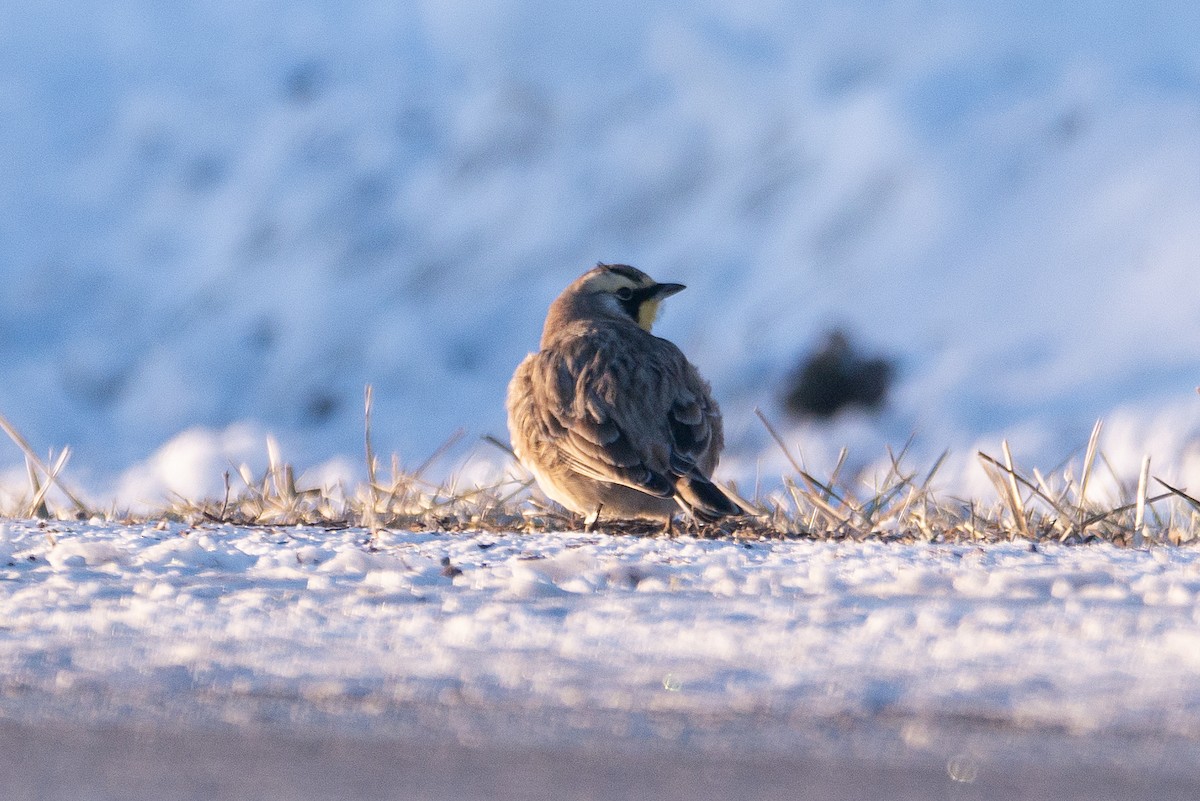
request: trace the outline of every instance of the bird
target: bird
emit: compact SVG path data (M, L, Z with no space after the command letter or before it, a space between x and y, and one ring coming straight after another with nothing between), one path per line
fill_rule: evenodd
M669 532L674 514L681 510L703 524L747 512L710 480L723 448L722 416L708 384L675 344L650 332L663 300L687 288L681 283L660 283L630 265L600 263L570 284L549 306L538 351L528 354L515 370L507 392L508 425L514 452L549 498L585 518L585 530L593 531L600 518L661 520Z

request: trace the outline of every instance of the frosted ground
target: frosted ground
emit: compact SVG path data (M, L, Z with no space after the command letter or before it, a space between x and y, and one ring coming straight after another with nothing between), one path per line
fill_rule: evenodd
M504 465L477 437L504 433L502 394L512 368L536 341L547 302L595 260L625 261L690 288L668 303L658 331L679 343L712 381L730 432L721 477L768 485L788 469L751 411L762 406L820 476L846 444L859 468L916 433L911 463L930 465L946 447L945 491L982 494L974 452L1010 440L1019 464L1050 470L1104 417L1104 454L1128 478L1149 453L1161 478L1200 491L1200 312L1200 6L1189 2L736 3L611 3L586 11L555 3L213 2L192 6L78 1L0 5L0 409L41 452L72 446L67 477L100 507L157 507L170 495L215 496L231 463L262 469L270 433L309 483L362 480L362 386L375 386L375 448L415 466L460 427L468 436L436 469L484 478ZM1196 797L1198 574L1192 549L710 542L604 537L204 528L8 522L0 526L0 746L7 797L271 797L561 797L564 774L597 797L872 797ZM784 377L833 325L900 364L888 409L823 426L786 420L777 405ZM28 490L21 453L0 441L0 506Z
M342 531L12 522L0 526L0 668L4 731L32 731L61 753L62 771L32 770L7 753L20 789L38 782L64 798L80 762L100 761L90 787L96 797L193 797L197 764L209 771L206 797L236 797L252 788L266 797L321 797L316 784L288 789L306 769L345 793L346 750L376 755L358 770L356 797L644 798L645 787L671 778L656 798L1004 797L1113 798L1154 790L1166 798L1195 797L1194 757L1200 736L1200 612L1200 555L1192 549L1037 546L899 546L874 543L701 541L570 534L518 535ZM183 744L155 781L130 756L161 742ZM99 761L105 737L127 745ZM80 747L79 727L101 739ZM426 782L442 772L464 784ZM232 739L233 755L214 746Z

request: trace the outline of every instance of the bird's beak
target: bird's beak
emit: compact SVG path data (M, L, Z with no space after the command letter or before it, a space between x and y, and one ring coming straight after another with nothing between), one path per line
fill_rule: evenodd
M655 283L635 291L633 297L638 300L637 317L638 325L650 333L653 324L657 317L660 303L663 299L685 289L685 285L674 283Z
M651 297L656 300L661 300L686 289L686 285L675 283L661 283L651 286L652 292Z

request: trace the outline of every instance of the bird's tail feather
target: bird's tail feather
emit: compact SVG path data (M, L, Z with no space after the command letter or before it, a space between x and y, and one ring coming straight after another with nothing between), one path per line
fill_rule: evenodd
M677 502L690 514L701 522L711 523L723 517L746 514L745 510L730 498L717 486L711 482L703 479L686 476L679 479L675 486L675 497Z

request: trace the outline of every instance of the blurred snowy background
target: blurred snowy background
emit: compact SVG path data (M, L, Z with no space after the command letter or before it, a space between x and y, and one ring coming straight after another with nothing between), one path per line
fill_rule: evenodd
M1002 0L810 3L614 2L595 7L535 0L464 3L72 0L0 5L0 408L40 451L71 445L70 478L93 496L132 503L217 492L229 461L263 464L267 432L314 481L360 471L363 385L375 385L375 448L415 466L461 426L468 435L445 469L469 456L501 464L501 452L476 444L483 433L506 437L502 398L513 367L536 344L546 306L564 285L598 260L626 262L690 288L667 304L657 332L677 342L709 378L726 412L729 446L721 477L772 483L785 467L752 411L759 405L801 445L809 467L825 470L843 444L864 464L916 434L913 465L927 467L950 446L944 484L968 492L984 482L973 451L1010 439L1018 460L1048 470L1084 442L1096 418L1106 419L1105 450L1118 469L1134 473L1144 452L1153 455L1156 474L1200 485L1200 47L1200 6L1190 0L1039 2ZM849 412L829 423L789 420L781 407L787 378L832 328L897 366L892 392L881 413ZM21 452L0 440L3 484L25 486Z

